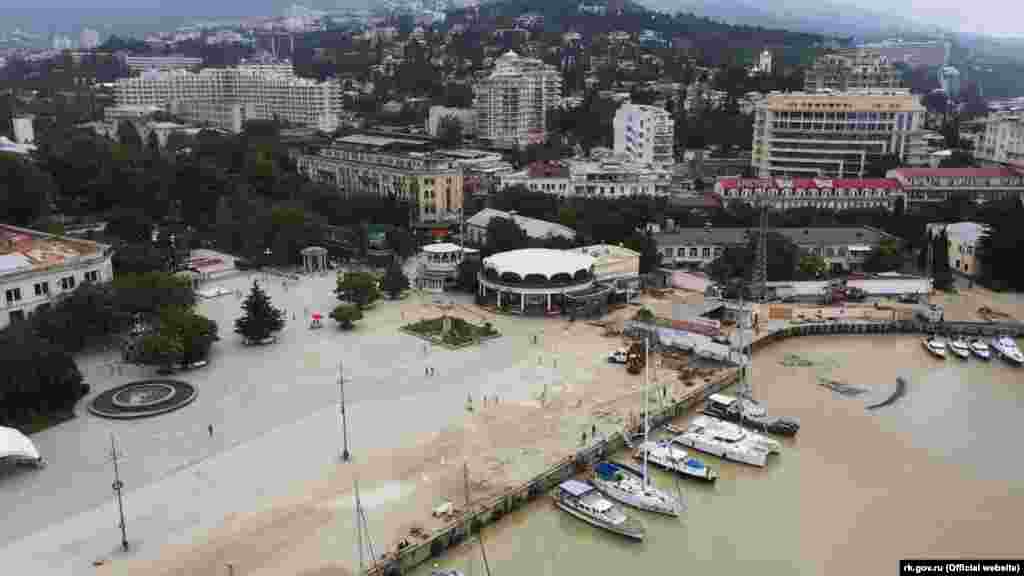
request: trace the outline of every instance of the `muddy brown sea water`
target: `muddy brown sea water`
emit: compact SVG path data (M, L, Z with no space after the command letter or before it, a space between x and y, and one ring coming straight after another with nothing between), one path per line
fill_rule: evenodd
M661 487L684 492L690 509L681 521L638 513L648 526L648 539L638 545L599 531L553 508L549 499L543 498L483 532L492 574L624 574L654 570L696 574L836 575L895 574L900 558L933 558L1021 557L1018 525L1024 506L1024 471L1018 443L1024 432L1024 371L995 359L990 362L933 359L922 349L919 338L903 336L827 336L794 339L776 344L754 355L754 392L775 414L799 417L802 427L797 439L785 440L783 450L764 470L704 456L704 460L722 472L716 486L704 486L656 472L653 477ZM863 399L844 397L818 385L819 377L870 388L891 387L898 375L908 379L907 394L886 408L867 412ZM462 547L439 560L439 565L478 575L485 573L479 549ZM812 366L784 366L787 355L798 355ZM416 574L429 574L429 564Z

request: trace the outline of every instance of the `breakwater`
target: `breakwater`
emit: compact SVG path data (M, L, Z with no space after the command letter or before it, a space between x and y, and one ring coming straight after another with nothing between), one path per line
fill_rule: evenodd
M752 349L756 351L776 341L792 337L835 334L896 334L900 333L913 334L960 334L970 336L988 337L1005 334L1015 337L1024 336L1024 322L926 322L918 320L895 320L889 321L816 322L789 326L762 335L753 340Z
M476 503L456 521L433 533L428 539L388 553L365 573L369 576L398 576L406 574L424 562L442 555L447 549L460 543L486 525L498 521L506 514L543 495L559 483L581 472L601 459L626 447L626 440L622 434L617 432L602 440L577 451L527 482L482 503ZM734 384L739 376L736 369L724 369L703 384L690 390L683 396L662 409L650 411L650 424L652 428L662 426L704 400L711 394L718 392Z

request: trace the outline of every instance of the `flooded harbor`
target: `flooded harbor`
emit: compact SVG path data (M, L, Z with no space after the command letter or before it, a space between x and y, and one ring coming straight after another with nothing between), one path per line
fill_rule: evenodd
M754 569L764 574L843 574L890 573L904 557L1011 557L1020 552L1015 526L1024 506L1024 466L1014 445L1024 430L1019 414L1024 405L1024 371L999 360L937 360L923 351L918 338L903 336L825 336L792 339L775 344L754 355L753 390L773 414L797 417L802 425L796 438L781 438L782 454L772 456L764 469L701 455L722 477L714 485L680 479L655 468L650 474L659 487L674 491L677 481L685 494L689 510L679 519L638 512L647 527L647 538L639 544L596 529L556 509L549 498L541 498L483 531L492 574L619 573L636 569L674 567L706 573L734 573ZM890 405L868 411L862 399L847 397L818 384L823 380L872 389L894 386L897 376L906 379L906 392ZM439 566L484 575L479 549L462 546L437 560ZM429 563L415 573L430 574ZM803 362L785 361L797 355ZM615 456L628 462L628 453Z

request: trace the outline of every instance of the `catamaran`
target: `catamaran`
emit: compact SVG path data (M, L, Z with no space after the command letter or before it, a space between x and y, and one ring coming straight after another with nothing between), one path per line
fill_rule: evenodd
M979 358L985 360L991 359L991 352L989 347L983 340L976 338L970 341L970 348L973 354Z
M634 458L640 460L646 455L649 462L663 469L691 478L712 482L718 478L717 472L708 466L700 459L690 456L686 450L669 440L647 441L640 445L634 453Z
M695 418L684 432L673 439L673 441L692 448L730 460L762 467L766 465L768 455L779 452L780 446L776 440L745 430L739 425L703 415Z
M555 495L555 502L557 506L571 515L590 524L633 539L642 540L646 531L644 525L638 520L627 514L601 495L594 486L586 482L572 479L563 482L557 487Z
M594 486L607 496L621 503L643 510L674 516L679 516L680 505L679 500L670 494L651 485L647 472L647 460L644 456L642 470L637 470L625 465L606 462L598 463L593 481ZM649 341L645 339L644 391L643 395L644 433L643 441L646 442L649 434L648 407L648 385Z
M945 340L932 336L923 340L922 344L928 352L938 358L945 359L947 351Z
M1024 355L1018 347L1014 339L1006 335L993 338L992 343L992 348L1005 360L1013 364L1018 365L1024 364Z
M957 356L962 359L969 359L971 353L969 343L961 337L956 337L950 341L949 346L950 350Z

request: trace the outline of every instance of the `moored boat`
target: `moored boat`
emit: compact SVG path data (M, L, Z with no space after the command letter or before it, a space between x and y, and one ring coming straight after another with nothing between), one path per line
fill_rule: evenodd
M972 353L980 359L987 360L991 358L991 352L989 347L982 339L972 339L969 345Z
M664 491L653 486L645 478L643 472L624 464L609 462L599 462L595 468L595 473L592 483L600 491L607 496L623 504L646 511L672 516L678 516L680 512L680 505L677 498Z
M950 341L949 346L950 350L957 356L962 359L969 359L971 352L968 342L961 337L957 337Z
M929 353L938 358L945 359L947 354L945 341L936 337L930 337L923 340L922 344Z
M642 443L634 453L634 458L642 461L645 450L649 462L665 470L677 473L685 477L712 482L718 478L716 471L708 466L701 460L692 456L680 446L674 445L672 441L665 440L657 442L651 441Z
M594 486L586 482L571 479L565 481L558 485L554 498L557 506L571 515L592 525L637 540L643 540L646 531L644 525L637 519L627 514L601 495Z
M1005 360L1013 364L1018 365L1024 364L1024 355L1018 347L1014 339L1009 336L997 336L992 341L992 348Z
M703 413L709 416L736 423L744 423L753 428L775 434L786 435L795 435L799 428L799 421L793 418L777 417L768 416L764 408L748 399L740 399L723 394L711 394L707 399Z
M748 431L736 424L706 416L698 416L691 423L684 433L674 438L673 441L689 447L730 460L762 467L766 465L768 455L779 452L780 446L776 440Z

